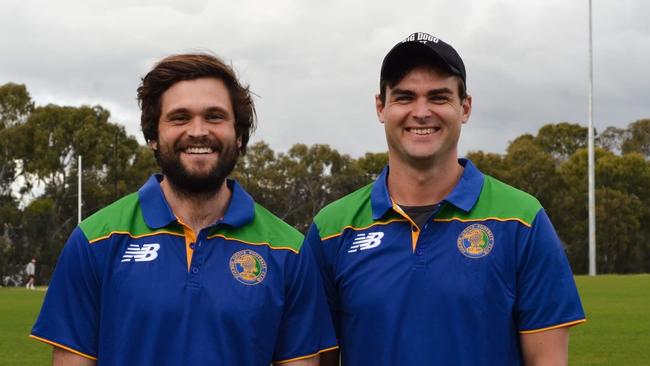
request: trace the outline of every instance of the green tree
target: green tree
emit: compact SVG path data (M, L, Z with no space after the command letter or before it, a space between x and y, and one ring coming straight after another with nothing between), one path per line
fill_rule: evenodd
M359 184L362 186L376 180L382 170L388 163L388 155L386 152L378 153L374 153L368 152L354 161L360 175L358 182L352 182L353 188ZM351 191L345 193L351 193Z
M232 175L256 201L277 215L281 215L284 209L284 203L286 183L286 179L277 168L278 163L276 154L266 142L261 141L247 147L246 155L240 157L235 170Z
M650 213L648 209L648 194L650 178L650 167L642 155L634 154L618 156L604 149L596 149L596 207L597 267L599 273L625 273L647 271L650 247L648 244L649 234L643 223L650 219ZM560 173L567 187L567 192L562 195L562 212L566 220L557 227L559 235L567 244L569 257L574 269L578 273L586 273L588 256L587 251L588 247L587 170L587 151L581 148L567 161L560 166Z
M286 153L276 154L265 142L259 142L250 146L246 155L240 158L237 168L233 175L254 198L258 202L295 227L304 232L308 229L315 214L325 205L359 188L375 179L387 162L387 153L368 153L356 160L341 154L327 145L312 145L296 144Z
M558 204L557 199L560 192L564 192L565 188L561 179L556 170L557 164L551 153L545 151L537 144L535 139L523 138L519 138L512 142L508 148L504 161L505 167L508 167L507 183L533 195L539 200L546 209L552 219L557 220L559 215L559 210L556 208Z
M156 169L153 157L146 147L140 146L134 138L127 135L123 127L109 122L110 113L100 106L64 107L51 104L35 108L25 122L13 126L2 131L11 145L19 168L15 175L25 182L23 191L32 194L41 191L28 207L41 202L48 202L48 220L40 220L44 215L28 215L26 210L20 225L22 234L18 241L26 241L32 252L40 253L41 269L54 264L59 251L77 222L77 197L78 155L83 157L82 185L83 189L83 217L87 216L127 193L137 190L149 174ZM41 228L34 235L30 234L31 227ZM45 237L41 239L33 236L39 233Z
M18 207L18 200L13 191L17 173L17 160L13 144L10 137L10 130L25 121L33 110L34 104L25 86L13 83L8 83L0 86L0 278L6 275L11 275L17 272L22 264L17 262L15 258L16 249L15 244L18 234L17 229L20 221L21 213Z
M650 218L650 164L643 155L636 153L622 155L604 154L598 162L596 171L598 188L596 197L597 201L597 235L598 264L603 272L627 273L636 272L647 272L650 268L650 231L644 225Z
M277 169L286 179L283 189L284 193L284 208L279 212L280 216L301 231L306 232L315 214L325 205L340 195L343 190L336 184L338 176L342 174L345 170L350 169L351 159L346 155L342 155L327 145L315 145L309 146L302 144L294 144L286 154L279 154Z
M18 207L18 203L12 195L0 195L0 280L5 276L15 274L19 269L21 263L15 260L16 254L15 240L18 233L16 229L20 224L22 213Z
M576 151L587 146L587 139L588 129L578 124L574 124L567 122L563 122L555 124L548 124L539 129L537 136L533 140L539 146L547 153L559 161L563 161L567 159Z
M56 208L56 203L52 198L40 197L31 201L29 205L23 210L22 225L22 236L14 241L14 254L13 263L26 264L32 257L36 257L39 263L37 267L38 272L36 277L39 283L48 282L65 239L76 222L75 217L66 215L63 219L59 217Z
M475 164L480 171L504 182L510 181L510 169L504 155L493 153L486 153L482 151L471 151L465 156Z
M14 150L7 129L25 122L25 121L34 108L34 104L25 86L20 84L9 83L0 86L0 196L7 196L11 194L11 184L14 182L16 173L16 164L14 156Z
M559 166L559 173L565 185L566 189L562 196L562 215L558 218L553 218L559 222L554 222L558 234L565 244L566 251L574 273L588 273L588 213L587 190L587 149L579 149L568 159ZM597 148L596 155L596 162L605 151Z
M623 154L635 152L643 154L646 158L650 158L650 119L642 119L631 123L628 127L629 135L622 145Z
M622 148L624 141L628 138L629 130L610 126L605 129L602 133L598 134L595 142L597 146L610 151L616 154L620 154L622 152Z
M34 108L34 104L28 91L25 85L12 83L11 82L0 86L0 130L22 123L26 120Z
M16 161L14 151L12 147L12 144L9 138L9 129L2 129L0 132L0 196L11 196L12 192L12 184L14 183L16 176Z

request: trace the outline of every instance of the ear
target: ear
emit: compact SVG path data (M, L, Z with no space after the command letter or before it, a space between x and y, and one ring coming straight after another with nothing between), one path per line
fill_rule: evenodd
M154 151L158 149L158 145L157 141L151 140L150 139L147 143L148 146Z
M462 120L462 124L467 123L470 117L472 109L472 99L471 95L467 95L467 96L461 103L462 113L463 115Z
M378 94L376 95L375 96L375 103L376 111L379 122L383 124L385 120L384 117L384 108L385 106L383 102L382 102L379 94Z
M238 136L236 140L236 144L239 150L240 148L241 150L242 142L241 136L239 138Z

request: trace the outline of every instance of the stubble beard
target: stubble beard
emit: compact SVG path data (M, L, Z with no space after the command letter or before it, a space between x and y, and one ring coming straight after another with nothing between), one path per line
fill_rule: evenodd
M161 146L155 153L156 160L164 176L168 181L171 187L178 196L193 200L203 200L214 196L219 190L228 176L234 168L237 162L239 155L239 150L235 143L231 143L225 144L221 141L207 137L200 138L191 138L176 142L172 148ZM192 172L188 170L181 160L180 155L187 145L196 146L206 146L211 148L218 153L218 159L216 165L206 173L200 172Z

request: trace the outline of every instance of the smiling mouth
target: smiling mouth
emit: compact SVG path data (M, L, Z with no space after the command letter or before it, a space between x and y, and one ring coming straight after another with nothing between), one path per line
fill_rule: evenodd
M214 152L213 148L207 147L189 147L183 151L184 153L189 154L210 154Z
M428 135L440 131L440 127L417 128L412 127L408 128L406 128L407 131L413 133L417 135Z

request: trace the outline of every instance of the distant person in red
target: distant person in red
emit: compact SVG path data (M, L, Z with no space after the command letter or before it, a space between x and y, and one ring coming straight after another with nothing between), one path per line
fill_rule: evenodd
M36 259L32 258L31 262L29 262L26 266L25 270L27 277L28 275L28 280L26 286L27 289L31 289L33 290L35 289L34 285L35 275L35 269Z

